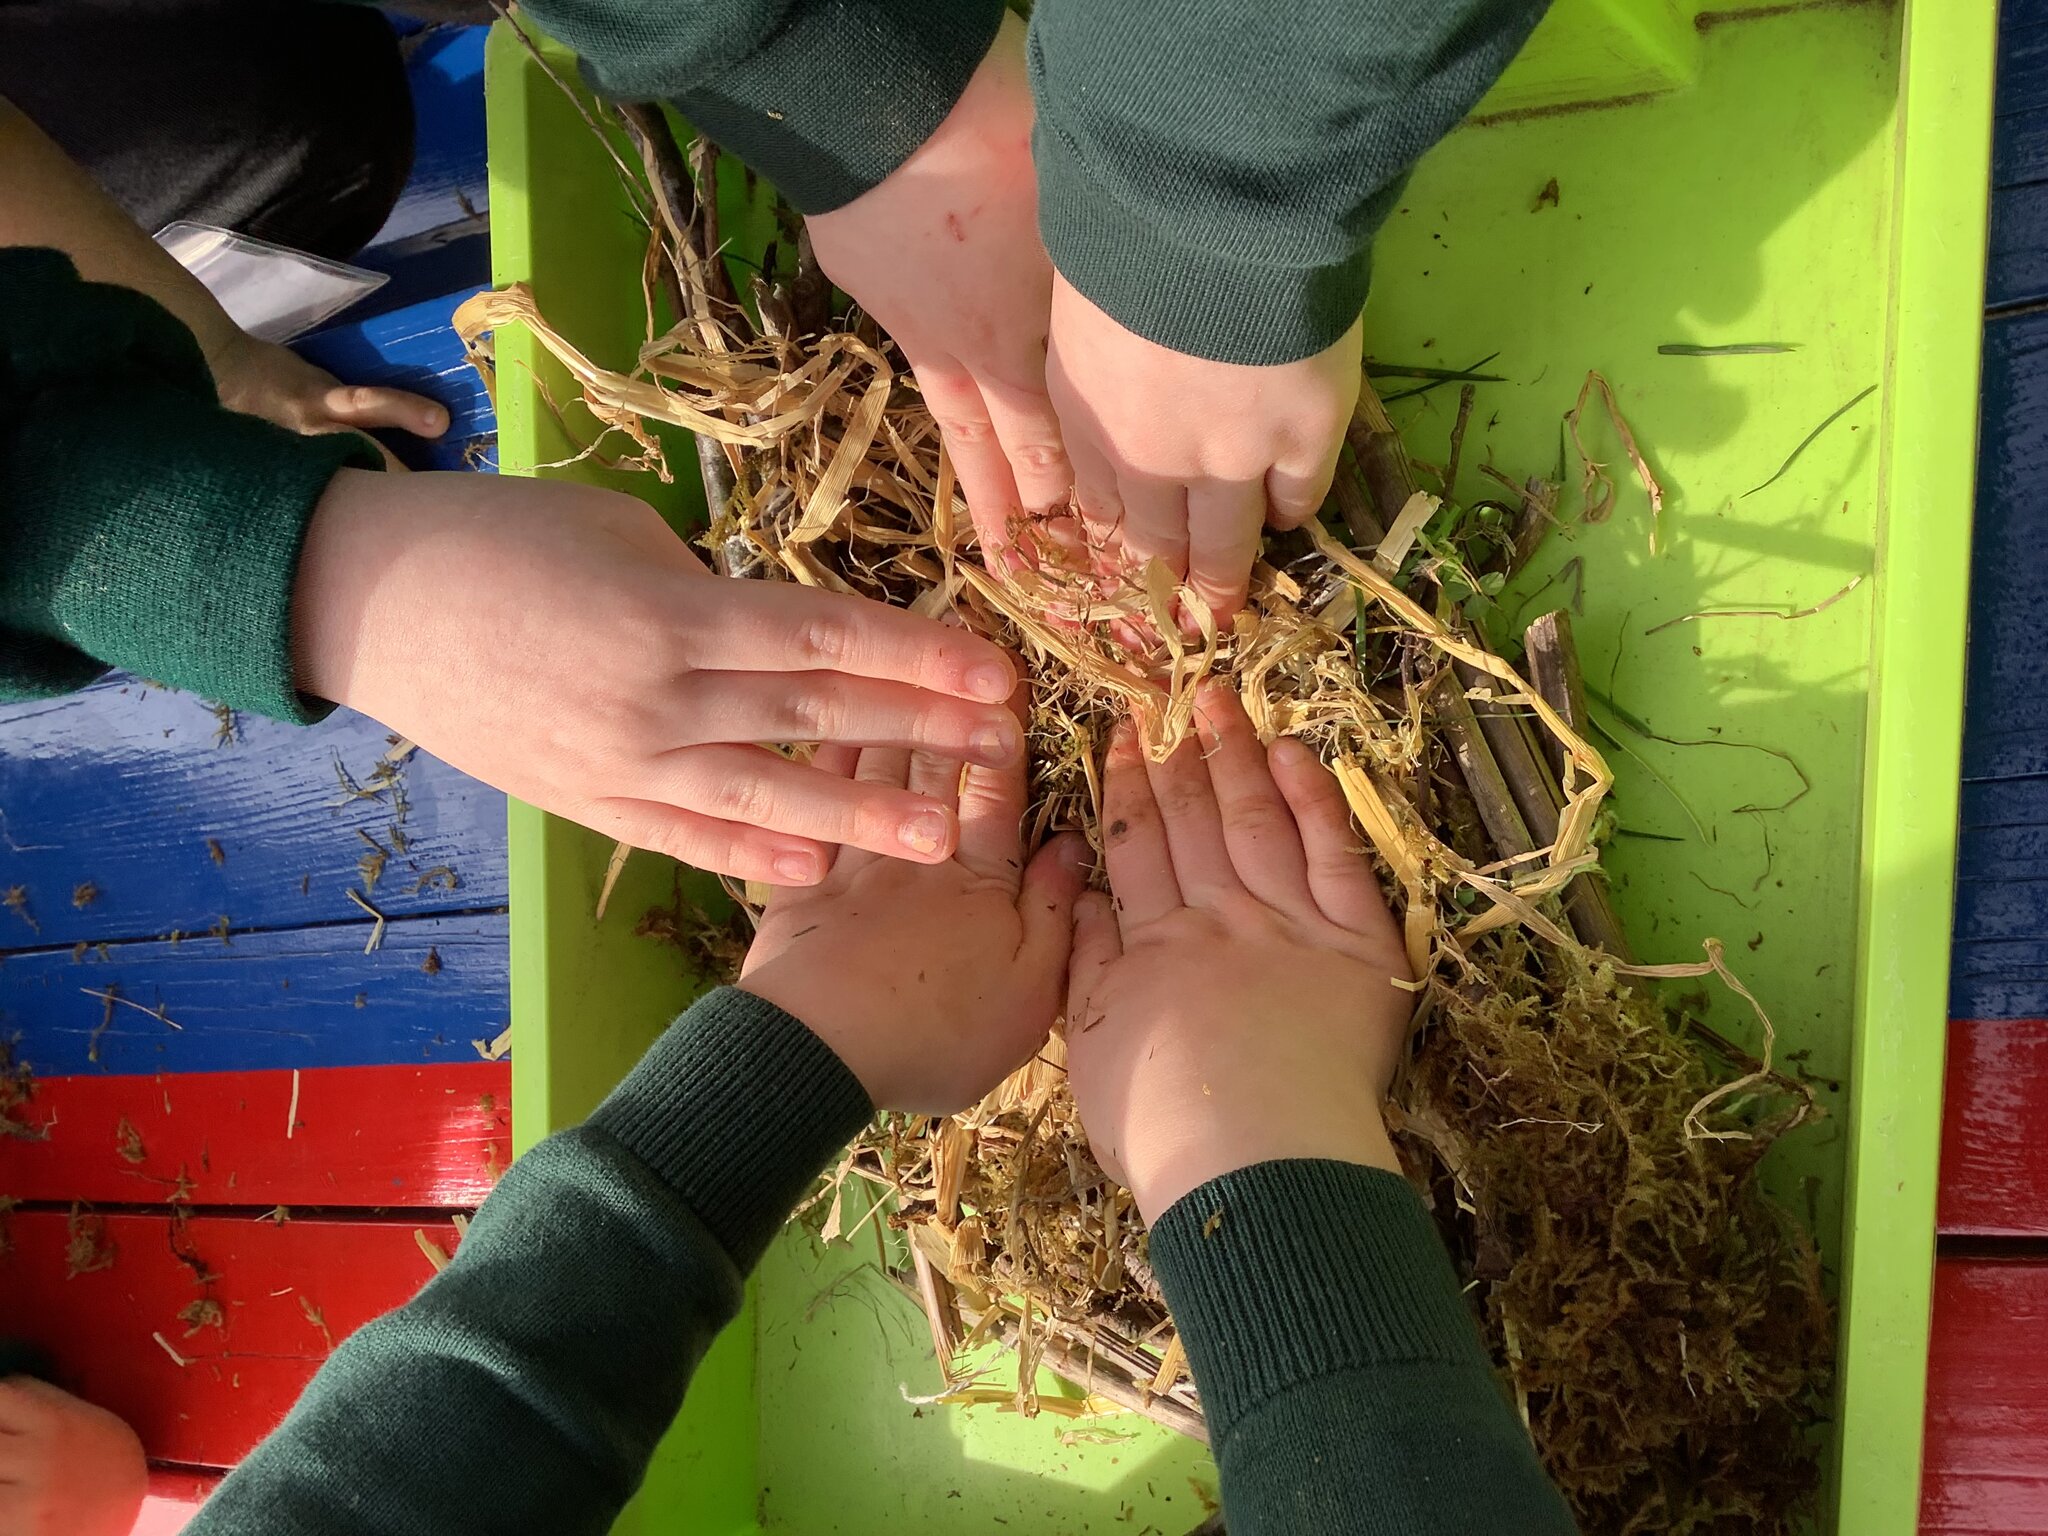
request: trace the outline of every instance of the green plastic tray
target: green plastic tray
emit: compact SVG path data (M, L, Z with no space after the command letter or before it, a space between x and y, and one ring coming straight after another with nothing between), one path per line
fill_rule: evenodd
M1603 424L1591 436L1622 487L1612 519L1553 538L1521 598L1573 604L1591 685L1677 746L1616 728L1620 836L1608 855L1617 903L1645 959L1693 959L1715 934L1827 1090L1828 1120L1773 1154L1774 1187L1815 1222L1842 1299L1840 1391L1825 1528L1859 1536L1909 1532L1915 1525L1931 1278L1991 105L1994 7L1951 3L1738 5L1704 18L1669 0L1563 0L1474 120L1428 156L1380 242L1366 336L1380 359L1464 366L1496 352L1464 458L1515 474L1548 471L1560 456L1559 423L1590 367L1608 376L1668 491L1658 555L1650 554L1648 504ZM921 1316L862 1264L872 1227L849 1253L789 1234L765 1262L745 1315L717 1344L622 1531L698 1533L1182 1532L1199 1523L1215 1474L1199 1448L1136 1420L1106 1421L1114 1440L992 1411L919 1410L903 1398L938 1384ZM583 1115L693 992L672 951L632 936L639 915L670 898L675 871L648 855L631 861L602 926L592 916L609 849L602 840L518 804L510 812L516 1132L524 1144ZM625 210L616 174L570 102L500 27L487 66L495 279L530 282L551 321L599 360L627 364L640 337L640 230ZM502 468L602 480L592 467L534 470L576 451L533 379L569 400L560 372L518 331L500 337ZM694 475L616 480L675 516L690 514ZM1422 402L1412 438L1421 456L1441 457L1455 390ZM1805 609L1862 576L1859 586L1811 617L1674 619L1711 607ZM1797 342L1779 355L1677 356L1659 346ZM1825 416L1874 385L1774 483L1752 494ZM1718 1014L1728 1032L1755 1039L1738 1005Z

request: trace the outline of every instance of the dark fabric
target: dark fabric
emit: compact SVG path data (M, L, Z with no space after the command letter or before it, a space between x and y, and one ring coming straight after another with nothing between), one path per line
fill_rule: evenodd
M403 189L412 160L413 110L397 39L385 17L369 7L284 0L0 0L0 91L80 164L148 232L180 218L215 225L318 254L344 259L362 247L381 226Z
M1054 264L1076 288L1130 330L1185 353L1243 364L1276 364L1310 356L1337 341L1361 311L1369 281L1368 249L1416 160L1462 120L1508 64L1547 7L1548 0L1366 0L1282 5L1259 0L1036 0L1029 37L1041 230Z
M1426 1210L1407 1182L1389 1171L1305 1158L1259 1164L1214 1179L1176 1202L1150 1233L1148 1255L1178 1325L1202 1396L1231 1536L1461 1536L1494 1531L1524 1536L1569 1536L1575 1525L1500 1387Z
M820 1168L872 1111L858 1081L801 1022L747 993L722 988L686 1011L584 1126L552 1136L517 1161L479 1211L452 1264L405 1307L357 1331L332 1355L284 1424L225 1481L187 1529L187 1536L514 1536L601 1536L635 1488L706 1347L740 1307L745 1276Z
M26 1341L0 1338L0 1380L13 1376L29 1376L54 1382L54 1366L46 1351L37 1345Z
M618 99L670 101L695 125L768 177L799 211L811 214L842 206L882 180L925 141L949 113L992 43L1003 16L1000 0L579 0L533 0L523 7L547 32L576 50L593 84Z
M327 711L294 688L290 608L303 536L318 500L339 468L382 468L376 446L354 432L309 438L219 406L210 372L191 333L158 304L131 289L83 282L62 253L36 248L0 249L0 700L76 690L111 666L122 666L235 706L283 719L310 720Z
M799 1195L870 1111L858 1081L803 1024L747 993L725 988L685 1012L584 1126L552 1136L518 1161L481 1209L452 1264L412 1302L343 1342L282 1426L228 1478L190 1526L187 1536L600 1536L633 1490L713 1335L738 1313L746 1275ZM1285 1161L1244 1170L1206 1185L1169 1210L1153 1236L1152 1258L1178 1314L1215 1434L1232 1536L1563 1536L1571 1527L1489 1369L1434 1233L1413 1194L1390 1175L1340 1164Z

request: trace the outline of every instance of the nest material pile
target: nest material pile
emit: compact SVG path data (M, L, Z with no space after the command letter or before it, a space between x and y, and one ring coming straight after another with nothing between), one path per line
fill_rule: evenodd
M1386 1112L1413 1179L1433 1208L1503 1376L1548 1467L1591 1532L1792 1530L1814 1489L1834 1332L1811 1239L1760 1192L1756 1167L1773 1140L1819 1112L1805 1086L1771 1070L1769 1018L1757 1060L1667 1006L1641 979L1715 975L1755 1006L1709 939L1704 963L1635 966L1597 874L1596 832L1610 773L1586 740L1567 615L1545 615L1522 637L1531 683L1482 637L1492 601L1554 519L1556 486L1505 482L1509 499L1459 508L1428 493L1368 383L1325 522L1269 545L1245 612L1224 628L1158 567L1120 573L1018 529L1038 568L999 576L983 566L939 436L902 360L869 322L840 308L791 216L741 301L719 256L714 149L700 142L685 160L658 113L625 109L644 173L628 176L652 231L643 279L649 335L630 374L600 368L549 326L524 288L474 297L455 319L488 381L494 328L523 322L569 370L592 417L632 445L625 461L669 477L661 422L692 432L712 518L701 545L723 574L854 592L965 623L1024 654L1032 671L1032 833L1077 826L1098 844L1099 754L1117 717L1136 713L1149 751L1166 754L1188 735L1195 688L1210 675L1232 680L1261 733L1308 739L1339 776L1401 919L1418 986L1414 1042ZM834 1231L847 1179L879 1190L912 1258L900 1279L924 1302L952 1402L1003 1401L1026 1413L1077 1409L1033 1390L1041 1363L1113 1402L1200 1435L1200 1407L1130 1200L1095 1164L1065 1085L1059 1039L970 1113L949 1120L886 1117L856 1143L825 1202ZM1016 1388L988 1386L955 1362L991 1339L1016 1349ZM1598 389L1655 501L1655 484L1596 374L1579 407ZM1587 509L1611 503L1597 464L1587 461Z

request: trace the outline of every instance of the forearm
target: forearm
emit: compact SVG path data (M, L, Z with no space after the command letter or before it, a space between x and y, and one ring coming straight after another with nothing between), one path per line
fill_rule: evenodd
M636 1486L706 1347L739 1308L744 1278L815 1174L871 1110L864 1092L839 1060L801 1024L752 997L726 988L697 1003L663 1037L585 1126L553 1136L519 1160L480 1210L452 1264L410 1304L353 1334L331 1357L283 1425L228 1478L188 1529L190 1536L479 1533L572 1536L605 1532Z
M1279 7L1264 0L1037 0L1030 35L1042 230L1053 263L1074 287L1128 329L1178 351L1240 364L1275 364L1311 356L1335 342L1357 317L1368 287L1368 247L1416 160L1470 110L1527 37L1549 0L1367 0L1345 5L1309 0Z
M1461 1536L1477 1529L1564 1536L1575 1528L1495 1377L1425 1210L1399 1175L1349 1164L1301 1160L1263 1163L1210 1181L1176 1202L1153 1228L1149 1255L1177 1322L1201 1391L1232 1536L1270 1536L1310 1530L1333 1536Z
M380 467L376 446L353 434L306 438L220 406L208 367L192 334L156 302L130 288L82 281L66 255L40 248L0 248L0 553L0 698L45 696L75 689L117 665L240 707L286 719L314 719L321 707L297 694L290 641L291 598L301 542L320 500L343 466Z
M44 246L65 252L83 279L131 288L156 300L191 331L209 362L237 333L237 327L207 289L164 250L100 189L91 177L17 109L0 98L0 246Z
M1004 9L1002 0L731 0L713 5L652 0L534 0L523 7L543 29L576 51L593 83L614 99L670 102L699 128L767 177L804 213L823 212L851 201L899 166L943 121L995 37Z

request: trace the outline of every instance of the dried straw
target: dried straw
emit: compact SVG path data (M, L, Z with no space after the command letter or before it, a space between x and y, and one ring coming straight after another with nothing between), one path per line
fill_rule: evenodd
M624 435L636 464L667 480L671 446L655 424L683 429L731 471L700 544L723 573L852 592L964 623L1023 654L1032 677L1030 838L1077 827L1099 847L1100 752L1116 719L1134 714L1155 758L1187 739L1199 684L1228 678L1264 739L1293 734L1313 745L1338 776L1401 917L1417 981L1416 1036L1387 1113L1539 1448L1589 1530L1790 1530L1815 1481L1812 1435L1825 1401L1831 1328L1811 1241L1757 1192L1755 1166L1772 1140L1817 1113L1810 1093L1771 1068L1771 1023L1709 939L1704 962L1637 967L1620 950L1598 885L1595 831L1613 778L1598 751L1476 628L1452 593L1493 591L1540 537L1556 488L1530 481L1518 523L1497 539L1458 542L1465 511L1424 495L1370 388L1333 503L1353 537L1383 527L1363 555L1321 523L1273 544L1252 574L1250 606L1225 628L1159 567L1118 571L1019 527L1035 567L1001 574L982 565L952 468L913 378L866 321L813 333L791 324L808 248L768 255L751 310L720 294L704 185L678 189L673 154L644 116L634 125L658 195L648 264L677 324L655 324L628 373L602 368L551 327L524 286L471 298L454 321L488 382L497 327L523 324L568 371L603 436ZM927 1311L950 1402L1002 1401L1028 1415L1054 1406L1034 1390L1038 1364L1193 1433L1200 1407L1130 1199L1094 1162L1067 1086L1058 1034L1041 1054L963 1116L882 1118L833 1176L877 1189L914 1258L899 1278ZM1756 1009L1761 1058L1702 1057L1681 1019L1629 978L1716 976ZM1504 839L1482 812L1471 771L1501 756L1520 832ZM970 1381L961 1361L991 1339L1017 1351L1018 1385L1000 1390ZM1579 403L1598 393L1654 503L1662 498L1605 381L1593 375ZM682 904L643 929L689 943ZM1587 461L1589 515L1605 513L1613 491ZM1474 729L1510 717L1525 740Z

